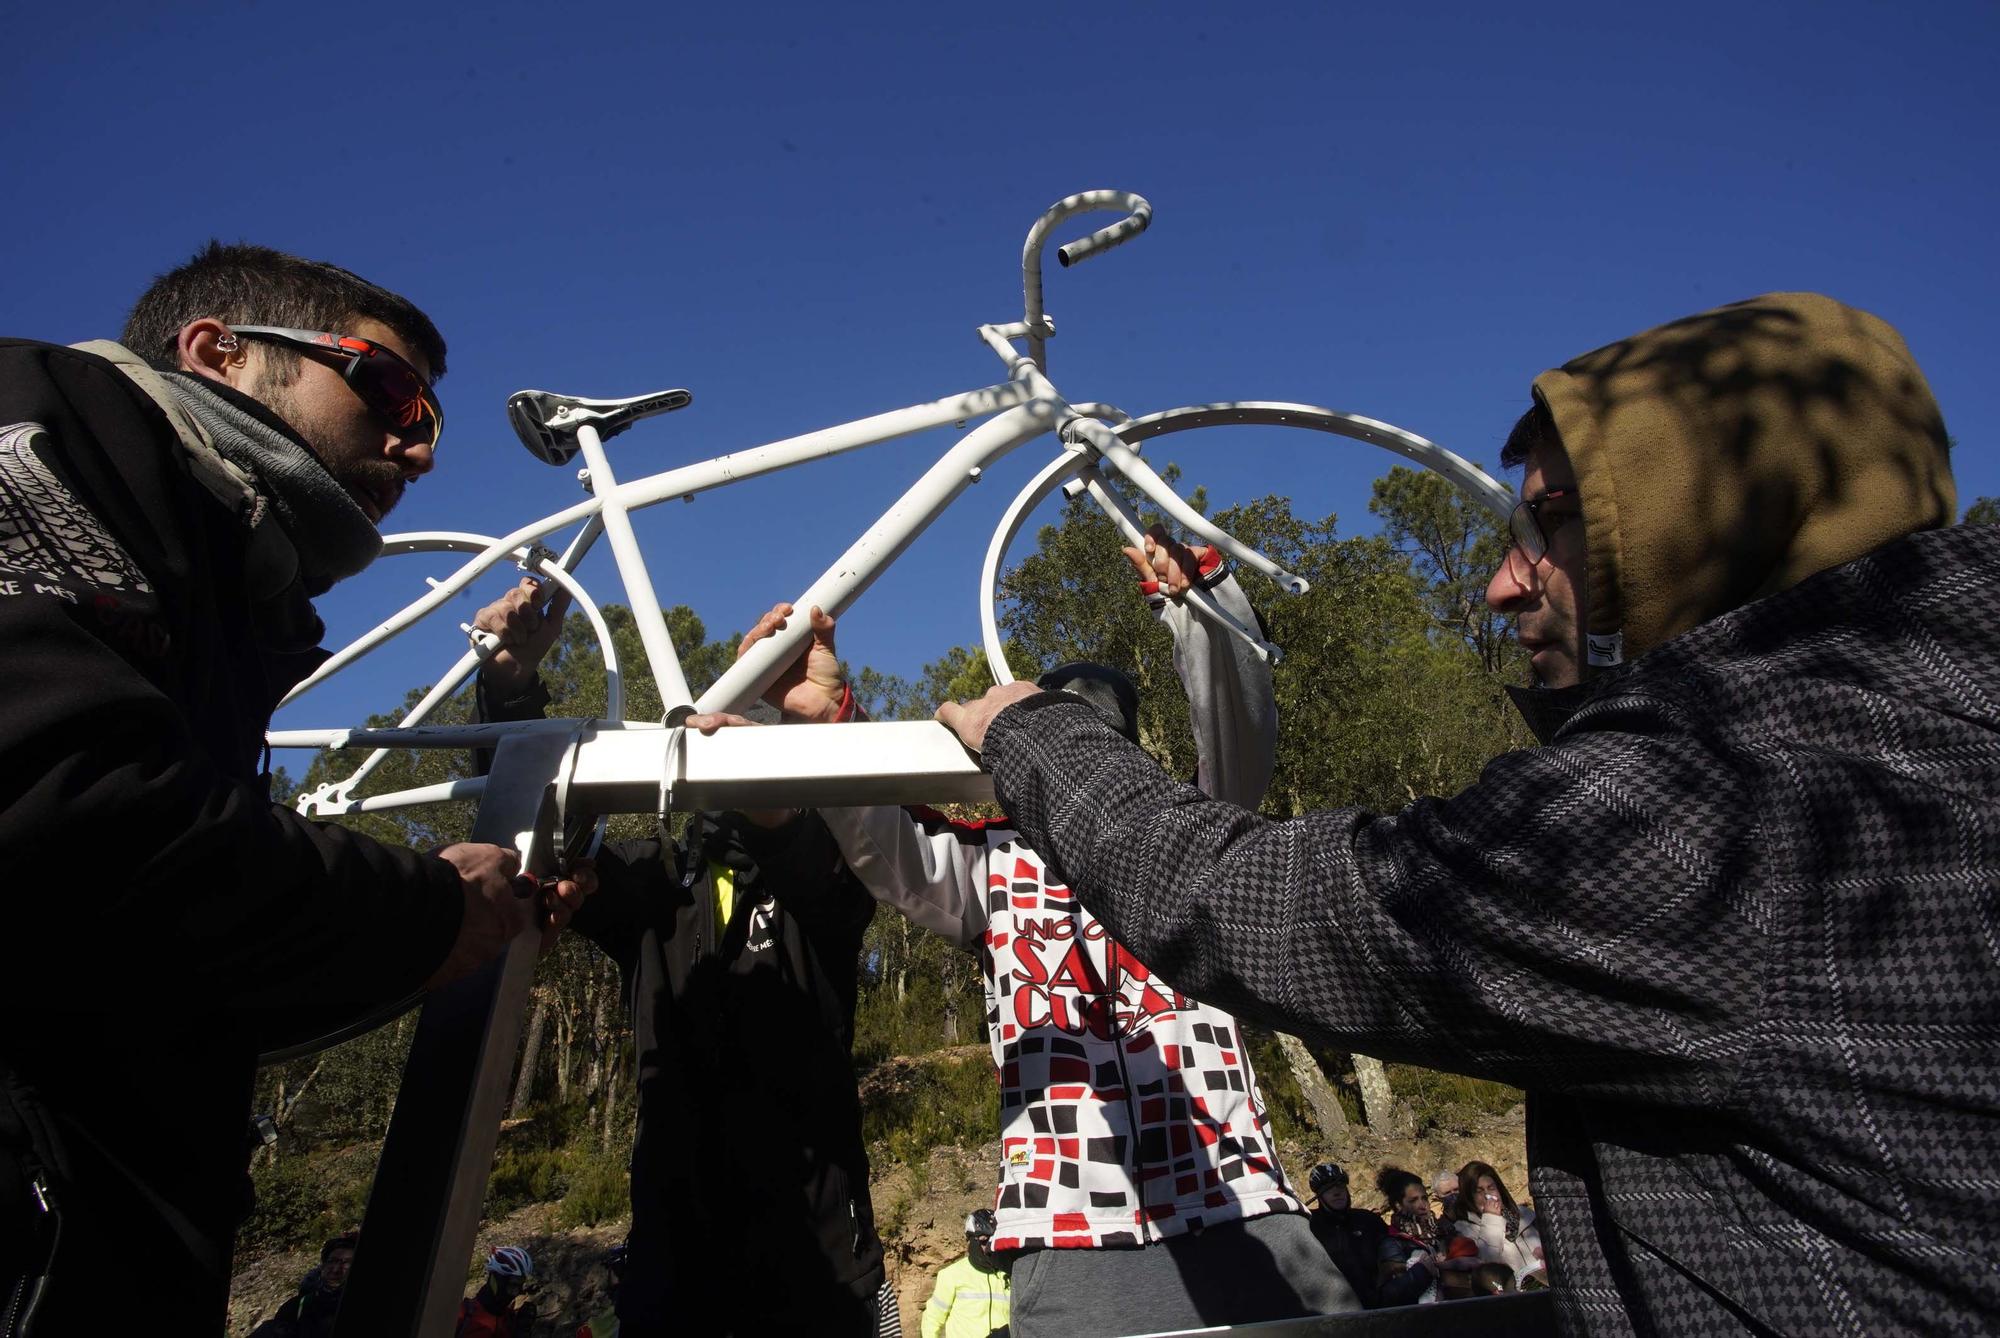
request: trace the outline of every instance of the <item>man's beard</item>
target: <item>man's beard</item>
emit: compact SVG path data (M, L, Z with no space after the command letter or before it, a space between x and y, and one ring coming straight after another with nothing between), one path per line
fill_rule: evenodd
M339 450L337 431L304 412L293 392L293 381L279 381L267 371L250 393L292 429L316 461L351 498L358 492L368 496L370 508L379 508L378 526L396 505L404 489L403 469L394 462L373 454L354 458Z

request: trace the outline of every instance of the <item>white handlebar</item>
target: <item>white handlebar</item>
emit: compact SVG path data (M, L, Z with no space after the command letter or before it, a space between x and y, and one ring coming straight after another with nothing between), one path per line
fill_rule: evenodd
M1049 232L1058 224L1079 213L1107 210L1125 210L1127 218L1057 249L1058 262L1065 268L1124 243L1147 229L1153 212L1150 203L1136 193L1114 190L1093 190L1066 197L1046 210L1029 231L1023 250L1024 316L1031 359L1045 371L1045 340L1049 332L1043 309L1041 254Z

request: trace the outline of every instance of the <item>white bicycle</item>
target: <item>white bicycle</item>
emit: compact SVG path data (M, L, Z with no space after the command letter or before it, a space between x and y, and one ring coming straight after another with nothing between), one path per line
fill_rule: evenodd
M690 732L681 724L691 713L738 710L754 700L798 653L810 630L804 617L751 649L698 698L690 692L630 518L633 511L928 429L978 422L792 601L799 610L818 605L837 618L996 460L1032 440L1053 434L1061 448L1008 505L988 545L979 587L983 647L996 681L1009 682L995 608L1000 569L1030 512L1057 488L1086 491L1136 545L1141 524L1110 481L1122 478L1179 526L1298 595L1308 583L1201 517L1140 458L1141 444L1155 437L1213 426L1259 424L1329 433L1383 448L1445 476L1505 522L1514 497L1470 462L1417 435L1374 419L1301 403L1241 402L1185 406L1133 417L1107 404L1066 398L1047 376L1046 343L1056 329L1043 307L1042 256L1051 231L1075 214L1109 210L1125 217L1055 251L1066 268L1135 238L1151 223L1151 205L1133 193L1098 189L1059 200L1033 224L1023 249L1023 319L978 327L978 336L1008 370L1002 382L624 482L614 473L605 443L645 419L687 406L692 396L678 389L614 400L526 390L509 397L509 416L526 449L555 468L582 460L583 501L501 536L429 531L386 537L384 554L470 553L454 574L332 657L285 699L289 703L441 607L503 561L564 587L592 628L605 662L608 717L433 727L422 722L476 672L492 641L470 631L474 644L394 729L288 729L268 734L272 747L373 748L354 772L298 798L302 813L321 817L461 799L481 800L471 839L518 847L528 870L546 874L610 813L796 805L933 802L990 798L990 783L944 727L923 722ZM486 973L427 998L363 1227L367 1247L341 1310L342 1333L445 1332L476 1229L536 953L528 935ZM665 713L662 721L624 721L623 672L599 604L574 573L600 537L607 538ZM490 775L363 798L358 791L393 748L495 748ZM1197 589L1189 594L1196 611L1269 657L1278 653ZM273 1060L326 1047L403 1011L400 1007L268 1057ZM558 554L542 541L574 529Z

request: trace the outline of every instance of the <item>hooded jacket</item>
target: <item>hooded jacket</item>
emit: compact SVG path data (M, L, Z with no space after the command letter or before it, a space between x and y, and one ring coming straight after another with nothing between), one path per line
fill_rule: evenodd
M1562 1328L1569 1333L1984 1333L2000 1303L2000 949L1993 896L2000 867L2000 526L1954 526L1942 424L1920 373L1889 326L1824 298L1787 295L1724 308L1608 346L1537 380L1576 465L1589 541L1590 633L1621 640L1625 671L1602 680L1549 746L1499 757L1470 789L1386 815L1339 809L1277 824L1173 785L1084 710L1047 696L1019 702L992 722L983 756L1023 834L1115 935L1188 992L1321 1043L1498 1079L1527 1088L1530 1179Z

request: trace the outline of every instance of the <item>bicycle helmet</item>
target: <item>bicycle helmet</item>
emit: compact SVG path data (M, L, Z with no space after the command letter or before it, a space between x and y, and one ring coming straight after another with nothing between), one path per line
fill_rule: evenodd
M985 1239L989 1239L997 1232L997 1223L994 1211L982 1208L969 1213L965 1220L964 1228L966 1236Z
M485 1266L486 1272L502 1277L526 1278L533 1274L533 1263L527 1251L519 1246L497 1246L491 1248Z

